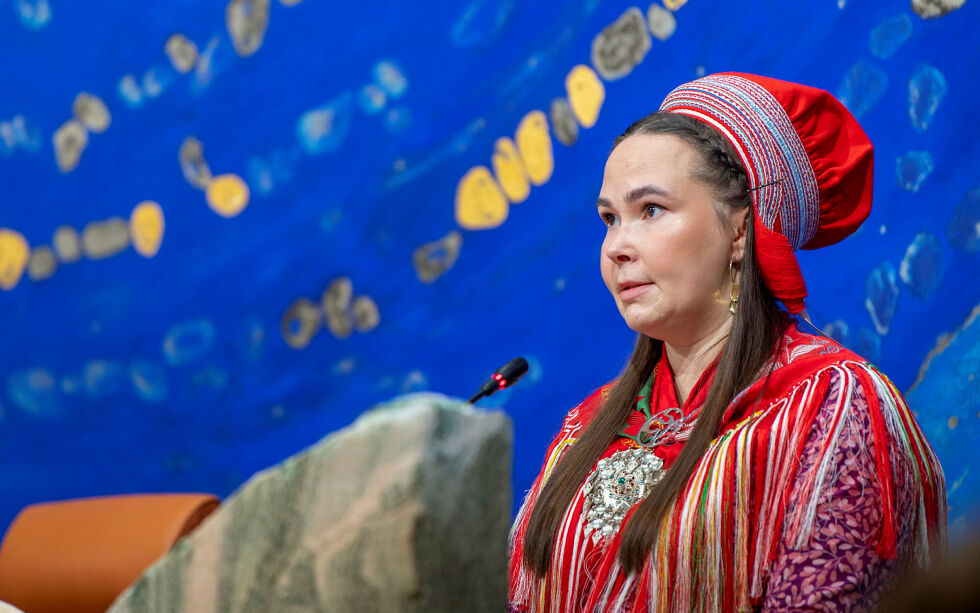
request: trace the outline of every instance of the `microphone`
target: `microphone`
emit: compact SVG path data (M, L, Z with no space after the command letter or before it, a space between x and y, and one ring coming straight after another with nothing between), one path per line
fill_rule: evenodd
M485 396L489 396L499 390L504 389L512 385L522 376L528 371L528 362L522 357L517 357L498 369L481 387L478 393L469 399L468 403L472 404Z

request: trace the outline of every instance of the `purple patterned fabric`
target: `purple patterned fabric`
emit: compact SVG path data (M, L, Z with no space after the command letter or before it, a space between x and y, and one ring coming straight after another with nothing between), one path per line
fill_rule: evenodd
M881 521L879 482L875 470L871 429L866 398L859 388L853 397L849 417L843 421L840 443L831 460L833 469L825 485L817 510L815 529L807 546L796 550L784 542L772 567L762 608L762 612L801 611L869 612L890 586L901 567L897 560L882 560L874 550ZM908 459L897 453L891 453L895 490L895 516L900 522L897 528L898 559L908 558L915 514L913 485L908 477L911 472ZM818 415L810 440L804 448L799 472L793 486L794 495L801 486L803 478L812 473L823 442L828 435L840 385L839 380L834 382ZM800 497L791 495L791 501Z

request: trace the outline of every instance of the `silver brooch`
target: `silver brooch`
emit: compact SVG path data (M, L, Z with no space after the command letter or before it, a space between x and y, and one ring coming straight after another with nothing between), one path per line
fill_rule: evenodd
M585 518L585 537L591 536L594 544L603 538L609 537L618 530L628 510L634 505L645 498L653 486L662 479L665 473L662 459L643 449L631 449L617 452L606 458L599 461L596 468L587 479L583 488L584 500L582 513Z
M685 417L680 408L668 408L648 418L642 425L636 437L637 442L644 447L651 449L674 439L677 433L685 423Z

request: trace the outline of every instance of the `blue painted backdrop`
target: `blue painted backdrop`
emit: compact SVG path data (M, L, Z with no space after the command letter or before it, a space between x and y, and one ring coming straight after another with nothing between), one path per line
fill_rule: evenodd
M401 392L425 389L467 397L492 370L516 354L533 364L526 381L484 403L505 408L516 424L514 480L517 497L529 485L564 412L621 368L633 341L602 284L596 267L603 228L593 209L610 140L634 119L654 109L670 87L706 73L739 69L812 84L837 93L856 114L876 145L875 210L859 232L839 245L801 255L814 320L886 371L906 394L946 467L954 536L969 528L979 496L973 447L980 432L980 324L971 319L980 303L980 131L976 123L980 4L972 2L941 16L938 2L747 3L741 7L696 0L637 6L612 0L540 3L493 0L387 3L304 1L156 2L0 0L0 285L0 528L25 504L43 500L134 491L199 490L226 495L252 474L350 422L365 408ZM537 177L525 200L507 205L494 177L495 141L516 138L517 154L498 143L499 181L521 188L524 172ZM577 65L586 77L584 90L566 91L566 76ZM489 169L482 182L460 181L479 166Z

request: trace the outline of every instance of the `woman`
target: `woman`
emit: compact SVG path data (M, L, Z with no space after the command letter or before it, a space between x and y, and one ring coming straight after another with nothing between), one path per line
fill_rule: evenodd
M602 276L628 326L640 334L634 353L620 378L596 391L568 414L512 530L510 596L513 611L684 611L869 610L905 563L924 565L945 545L945 492L941 468L899 393L879 371L830 339L801 331L793 315L802 314L806 289L793 251L835 243L853 232L870 212L873 155L870 142L849 112L825 91L753 75L731 73L708 76L674 89L657 112L633 124L617 140L607 162L597 208L606 229L600 264Z

